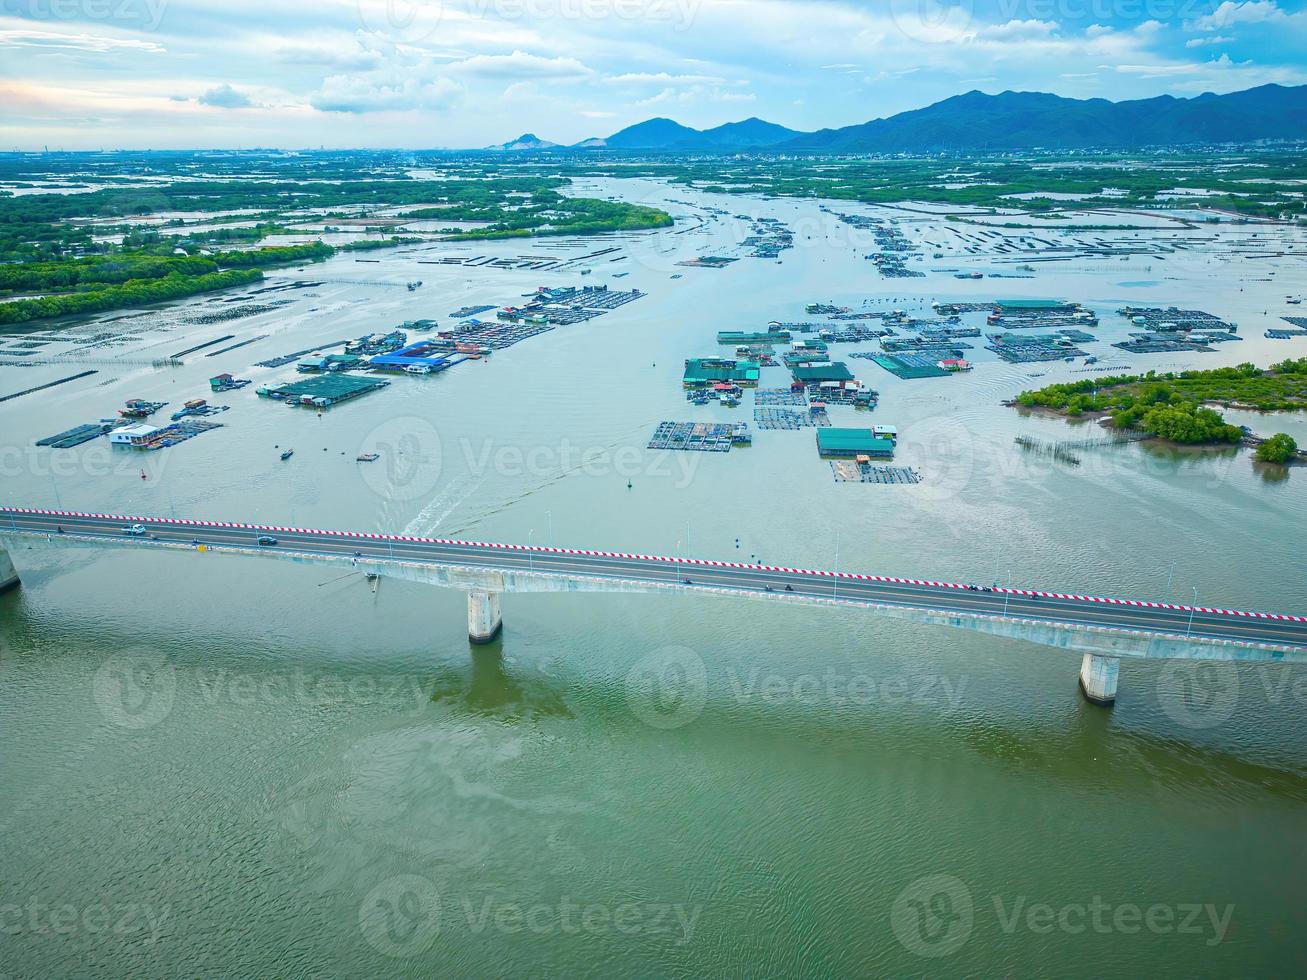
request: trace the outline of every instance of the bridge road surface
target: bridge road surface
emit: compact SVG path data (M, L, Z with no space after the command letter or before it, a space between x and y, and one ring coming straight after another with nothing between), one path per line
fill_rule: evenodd
M8 531L24 534L69 534L85 539L109 539L120 545L130 540L145 548L157 542L255 548L260 535L276 537L277 545L260 547L271 554L361 557L382 565L389 559L502 571L590 577L636 583L678 584L751 594L771 591L798 598L821 598L950 613L1004 616L1064 626L1085 626L1307 649L1307 616L1289 615L1082 596L1000 587L978 590L970 585L690 559L411 537L362 532L297 529L272 526L63 512L0 507L0 538ZM124 528L137 523L144 525L149 535L130 539Z

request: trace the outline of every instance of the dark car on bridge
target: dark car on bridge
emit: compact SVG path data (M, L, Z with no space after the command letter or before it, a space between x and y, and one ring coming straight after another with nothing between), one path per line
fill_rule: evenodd
M262 535L258 537L257 542L260 546L274 546L278 543L277 538L267 535Z

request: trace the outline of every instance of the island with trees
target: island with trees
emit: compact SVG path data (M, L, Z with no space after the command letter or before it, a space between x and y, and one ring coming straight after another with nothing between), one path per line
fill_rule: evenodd
M1067 418L1097 416L1118 429L1133 431L1183 445L1237 444L1247 437L1243 429L1227 422L1217 407L1273 412L1307 410L1307 358L1287 359L1262 370L1249 362L1232 367L1158 374L1108 376L1052 385L1019 394L1013 405L1050 411ZM1295 457L1298 449L1293 439L1282 432L1258 444L1258 459L1281 463Z

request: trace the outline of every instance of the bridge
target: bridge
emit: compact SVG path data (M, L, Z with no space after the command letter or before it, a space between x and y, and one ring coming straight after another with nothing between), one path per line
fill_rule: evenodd
M502 628L500 597L503 592L690 591L774 601L837 604L860 607L874 614L1016 638L1082 654L1079 682L1082 692L1092 702L1109 705L1115 700L1120 657L1307 663L1307 616L1090 596L1048 591L679 557L177 518L103 514L0 506L0 590L19 585L19 576L3 543L69 547L108 546L251 556L310 564L346 565L370 574L465 590L468 594L468 633L472 643L490 642Z

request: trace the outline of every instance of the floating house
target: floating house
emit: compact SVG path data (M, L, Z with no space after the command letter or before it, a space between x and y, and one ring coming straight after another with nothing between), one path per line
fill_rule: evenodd
M717 341L721 344L748 345L782 343L789 343L793 336L788 330L770 328L765 332L729 331L722 331L717 333Z
M894 452L895 444L893 440L876 436L872 429L844 428L817 428L816 433L819 454L823 456L851 457L864 456L875 458L892 458Z
M320 408L325 408L387 386L390 382L375 379L342 374L332 374L296 382L275 388L265 387L258 389L257 394L263 397L282 400L289 404Z
M806 384L818 384L830 382L845 385L856 380L843 362L829 362L822 364L812 364L793 367L792 373L796 381Z
M160 427L144 423L120 427L110 432L110 443L122 445L141 446L164 430Z
M424 374L437 373L451 366L450 358L437 350L438 341L428 340L421 340L408 345L392 353L378 355L371 358L369 364L375 370L402 372L413 374Z
M706 387L718 383L732 383L745 387L757 386L760 375L760 367L758 362L716 358L686 359L683 377L683 386L689 388Z
M1072 313L1080 310L1080 304L1058 299L1001 299L996 301L996 310L999 314L1010 313L1040 313L1051 312Z

